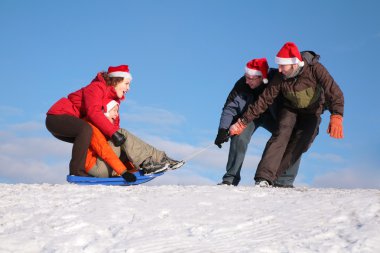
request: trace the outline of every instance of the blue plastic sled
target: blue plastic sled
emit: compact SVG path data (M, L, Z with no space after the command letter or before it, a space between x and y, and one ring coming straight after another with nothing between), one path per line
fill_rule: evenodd
M145 175L141 172L143 171L139 171L134 173L134 174L137 178L138 179L134 182L126 182L122 177L102 178L91 177L87 177L68 175L66 180L70 183L82 185L114 185L125 186L142 184L147 182L155 178L164 174L164 172L159 173L155 174Z

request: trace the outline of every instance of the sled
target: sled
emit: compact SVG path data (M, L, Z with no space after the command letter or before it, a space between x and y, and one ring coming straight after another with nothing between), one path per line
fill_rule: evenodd
M145 183L152 180L157 177L162 175L167 172L170 171L177 169L181 167L185 164L185 161L180 161L175 165L168 168L165 171L157 173L151 174L145 174L140 170L133 173L136 177L136 181L134 182L128 182L123 179L125 178L119 177L102 178L92 177L85 177L81 176L67 175L67 182L80 185L115 185L122 186L137 185Z
M166 172L155 173L155 174L144 175L142 171L138 171L133 174L136 176L137 180L134 182L127 182L121 177L100 178L94 177L85 177L81 176L67 175L67 182L80 185L115 185L122 186L137 185L145 183L152 180L157 177L162 175Z

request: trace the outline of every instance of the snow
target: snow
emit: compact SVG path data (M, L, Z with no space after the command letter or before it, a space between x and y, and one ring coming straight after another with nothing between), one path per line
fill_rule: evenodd
M333 189L301 188L290 189L219 186L186 186L170 185L158 186L142 185L129 187L107 186L83 186L64 184L0 184L0 252L125 252L129 253L148 252L314 252L380 252L380 190L372 189Z

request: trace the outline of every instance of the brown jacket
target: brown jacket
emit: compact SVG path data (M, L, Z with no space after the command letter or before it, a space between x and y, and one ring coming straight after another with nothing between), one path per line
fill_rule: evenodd
M275 98L281 94L284 99L284 106L291 108L300 113L317 114L321 114L323 111L326 104L331 113L343 116L344 106L344 99L342 91L326 69L322 64L318 62L319 56L312 51L302 52L302 56L305 64L298 75L292 78L285 79L281 73L277 73L260 96L255 103L251 104L243 115L242 120L246 124L259 117L273 102Z

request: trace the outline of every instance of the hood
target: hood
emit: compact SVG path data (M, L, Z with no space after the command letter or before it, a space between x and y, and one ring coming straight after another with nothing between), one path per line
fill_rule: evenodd
M108 89L109 94L109 98L112 99L116 100L119 103L125 99L125 95L122 96L122 98L118 98L115 88L112 86L108 86L106 83L105 79L103 77L103 72L99 72L93 80L92 82L101 82L105 84L107 91Z
M319 62L320 57L321 56L317 54L313 51L303 51L302 50L301 55L304 61L306 61L309 65L313 65L318 62Z

